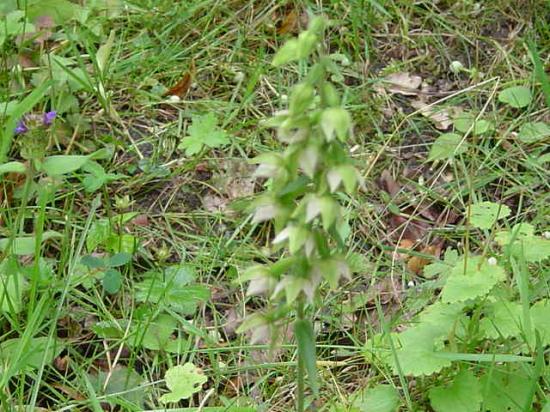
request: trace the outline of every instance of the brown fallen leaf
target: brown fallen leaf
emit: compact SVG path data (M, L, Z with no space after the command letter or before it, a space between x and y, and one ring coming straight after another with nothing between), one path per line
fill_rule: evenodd
M180 81L166 92L165 92L163 96L177 96L180 98L184 98L187 94L191 86L194 77L195 71L195 67L194 60L191 61L190 69L184 73Z
M429 264L433 260L419 256L412 256L407 262L407 267L412 273L417 274L421 274L425 266ZM431 255L435 257L439 257L441 250L441 244L432 245L422 248L420 252L427 255Z
M419 88L422 83L422 78L416 75L412 75L407 72L400 72L388 75L384 80L384 86L387 91L391 93L400 94L408 96L415 96L420 92Z
M277 34L282 35L287 33L291 33L297 30L298 26L298 18L299 14L294 8L284 17L280 24L277 28Z
M431 120L434 124L437 129L442 130L446 130L450 128L453 123L451 114L449 110L445 108L438 108L432 105L427 104L420 100L416 100L411 103L412 107L420 111L421 114Z

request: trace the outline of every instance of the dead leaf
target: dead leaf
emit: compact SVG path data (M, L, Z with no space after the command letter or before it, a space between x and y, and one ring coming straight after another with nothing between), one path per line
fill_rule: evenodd
M379 184L383 190L384 190L388 193L393 197L397 195L401 189L400 185L397 182L393 177L389 170L386 169L382 172L379 180Z
M190 69L184 73L180 81L166 92L165 92L163 96L177 96L180 98L184 98L187 94L189 90L193 80L195 72L195 67L194 60L191 61Z
M450 128L453 123L449 110L445 108L438 108L432 105L427 104L420 100L416 100L411 103L412 107L420 111L421 114L431 120L434 124L437 129L442 130L446 130Z
M407 267L412 273L417 274L421 274L425 266L433 260L424 257L418 256L412 256L407 262ZM441 245L432 245L424 247L420 252L427 255L431 255L437 257L440 255L441 249Z
M284 17L277 29L277 34L282 35L287 33L291 33L296 31L298 27L298 18L299 14L294 8Z
M72 399L78 401L83 401L87 399L84 395L72 388L58 383L53 383L53 387L54 387L62 392L68 396Z
M398 94L409 96L415 96L420 92L419 88L422 83L422 78L416 75L412 75L407 72L400 72L391 74L384 79L384 86L388 92Z
M136 226L147 227L149 226L148 216L145 214L139 214L141 215L137 215L134 219L132 219L131 223Z

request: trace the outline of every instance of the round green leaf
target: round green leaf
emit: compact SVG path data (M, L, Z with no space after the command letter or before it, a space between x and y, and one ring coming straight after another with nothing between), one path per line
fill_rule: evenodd
M521 126L518 135L519 140L527 144L534 143L547 137L550 136L550 127L546 123L542 122L530 122Z
M122 277L119 271L112 269L106 271L102 281L103 287L107 293L111 294L115 294L119 291L122 284Z
M522 86L513 86L515 87L510 87L503 90L499 93L498 98L500 102L507 104L515 108L520 108L528 106L532 100L532 94L529 88Z
M428 159L430 161L441 160L448 159L461 154L467 150L467 143L465 142L461 144L463 138L461 135L454 133L446 133L440 135L433 144L430 151Z
M463 371L458 374L450 385L446 387L442 386L433 387L429 391L429 396L433 409L437 412L478 412L482 401L481 386L476 378L471 371Z
M354 407L358 408L360 412L396 412L399 402L399 396L397 391L392 385L377 385L376 387L365 390L358 395L353 403Z

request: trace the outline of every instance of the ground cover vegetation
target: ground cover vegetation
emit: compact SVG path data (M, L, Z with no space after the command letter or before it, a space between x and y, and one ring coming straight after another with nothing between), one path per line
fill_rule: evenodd
M550 411L550 295L549 165L550 107L548 3L541 0L499 2L380 0L321 1L129 0L5 0L0 3L0 407L1 411L325 411L329 412L456 411Z

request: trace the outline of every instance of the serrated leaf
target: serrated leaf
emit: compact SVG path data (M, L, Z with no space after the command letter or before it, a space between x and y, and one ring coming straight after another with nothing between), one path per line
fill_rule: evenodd
M490 229L495 224L497 220L504 218L510 215L511 211L508 206L486 201L471 205L468 209L467 214L469 217L471 225L481 229Z
M159 400L164 403L173 402L177 402L181 400L190 398L193 394L198 392L202 389L202 385L207 382L208 378L196 367L191 363L185 363L187 364L175 366L167 370L165 376L166 384L170 391L170 393L164 394Z
M550 136L550 127L546 123L542 122L529 122L522 125L518 133L518 139L524 143L529 144L542 140Z
M514 86L505 89L500 92L498 96L499 101L507 104L515 108L522 108L527 106L531 103L532 99L532 94L529 88L522 86Z
M446 386L437 386L430 389L429 394L431 405L435 412L478 412L482 401L481 388L477 379L471 371L462 371L455 377L450 385Z
M394 386L381 384L369 389L363 390L360 394L354 395L353 407L357 408L359 412L395 412L397 409L400 401L398 392Z
M446 159L452 158L461 154L467 151L467 142L462 142L463 138L461 135L454 133L446 133L440 135L432 145L428 158L429 161L441 160Z
M544 299L537 302L531 306L530 310L530 314L532 322L534 328L537 332L540 337L543 346L550 345L550 299ZM532 346L536 343L534 342L530 342ZM536 336L533 333L532 336Z
M498 232L495 236L495 240L499 245L508 249L510 254L517 258L522 258L529 262L536 262L544 260L550 256L550 240L539 236L534 236L534 227L526 223L515 224L512 230L506 230Z
M455 326L461 315L462 309L462 304L448 304L439 302L430 306L418 315L418 323L403 332L395 335L396 353L400 368L404 374L414 376L431 375L451 365L452 361L437 355L444 349L443 340ZM395 373L400 373L395 359L390 353L386 358L386 362L390 365Z
M179 149L184 150L187 156L191 156L200 152L203 148L205 146L212 148L217 148L230 143L227 133L218 127L216 117L212 112L205 115L192 117L192 123L188 129L188 134L178 146Z
M458 254L456 250L448 248L445 253L443 261L436 261L424 267L423 275L427 278L432 278L439 275L447 274L455 265L458 259Z
M480 329L486 338L495 339L501 337L506 338L513 337L517 337L521 335L522 329L521 323L522 317L522 308L521 304L504 300L499 300L488 305L486 315L480 322Z
M483 404L485 409L491 412L500 412L504 411L511 412L523 412L530 409L530 403L527 410L523 408L528 403L531 390L532 378L525 368L531 369L525 365L512 365L495 369L491 368L480 380L480 385L483 389Z
M506 274L503 268L497 265L492 265L488 263L486 259L480 256L468 256L465 264L465 257L459 260L455 266L451 271L442 292L442 300L449 303L460 302L486 295L497 283L502 281L506 278Z

